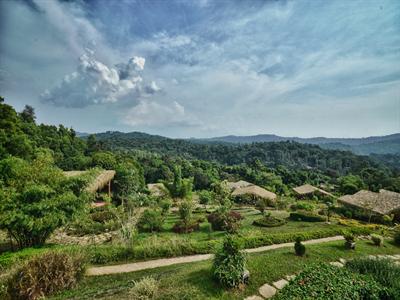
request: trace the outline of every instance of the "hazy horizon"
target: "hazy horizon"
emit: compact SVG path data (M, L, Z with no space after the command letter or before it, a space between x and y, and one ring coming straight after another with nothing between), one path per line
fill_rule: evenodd
M72 127L79 132L97 133L108 131L132 132L136 131L176 138L208 138L230 135L243 136L271 134L287 137L301 137L356 138L400 133L400 2L395 0L379 1L235 1L187 0L165 1L151 0L133 1L67 1L21 0L17 1L0 1L0 94L19 111L27 103L35 108L38 122Z

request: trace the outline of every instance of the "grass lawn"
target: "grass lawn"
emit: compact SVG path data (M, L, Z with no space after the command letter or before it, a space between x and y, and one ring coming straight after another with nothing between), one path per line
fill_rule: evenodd
M133 280L138 280L145 276L151 276L160 281L159 299L242 299L247 296L257 293L258 288L266 282L270 283L281 278L285 275L292 274L301 270L310 263L335 261L339 258L351 258L373 254L400 254L400 248L387 241L384 247L375 247L368 241L357 241L357 250L353 251L344 249L343 241L307 246L307 252L305 257L298 257L294 255L292 247L260 253L248 255L247 267L250 271L251 277L249 284L242 290L227 291L218 286L213 280L210 272L211 261L179 265L131 273L93 277L87 277L75 288L52 297L51 299L129 299L128 289L133 286Z
M233 209L240 213L244 218L241 222L241 226L239 233L247 237L254 236L258 236L271 233L283 233L316 231L322 229L332 229L339 228L343 229L343 226L339 225L335 222L331 224L327 224L323 222L306 222L288 221L288 223L282 226L276 227L260 227L252 225L254 220L262 218L262 214L256 209L250 207L242 208L238 207ZM155 233L140 233L137 240L144 243L149 239L153 239L156 237L162 239L164 238L169 239L173 237L176 238L188 239L196 241L218 240L223 238L226 233L222 231L215 231L208 234L206 226L207 222L205 213L193 213L193 219L204 218L206 221L200 224L200 231L196 231L188 234L177 234L172 231L172 228L179 219L178 212L171 212L167 217L161 232ZM282 218L287 218L290 214L286 211L280 210L271 210L271 215Z

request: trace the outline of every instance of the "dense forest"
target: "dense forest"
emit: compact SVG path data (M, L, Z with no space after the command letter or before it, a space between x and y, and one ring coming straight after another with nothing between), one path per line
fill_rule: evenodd
M363 188L374 190L385 188L395 191L400 191L400 182L398 161L394 155L359 156L347 151L327 150L315 145L303 144L291 141L241 144L214 143L199 143L188 140L173 139L136 132L129 133L109 132L86 136L82 138L78 137L75 131L61 125L55 126L36 124L34 108L28 106L21 112L16 112L14 108L6 104L2 97L0 105L0 160L12 156L21 158L29 162L35 159L39 150L45 148L51 151L55 165L63 170L83 170L95 167L107 169L120 169L127 165L135 170L137 186L140 191L146 183L172 180L178 165L182 171L182 177L193 178L194 188L198 190L207 189L215 182L226 179L230 180L243 179L265 187L279 194L290 193L290 187L307 183L318 185L323 183L338 187L337 193L354 192Z

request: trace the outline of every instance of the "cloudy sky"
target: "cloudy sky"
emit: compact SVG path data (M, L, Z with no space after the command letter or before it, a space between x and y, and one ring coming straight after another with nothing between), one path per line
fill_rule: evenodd
M231 134L244 135L271 133L287 136L300 136L357 137L400 132L400 1L365 0L361 1L336 1L314 0L303 1L147 0L95 1L19 0L11 1L1 0L0 5L0 94L20 111L26 103L35 107L39 122L70 126L81 132L99 132L108 130L141 131L175 137L207 137Z

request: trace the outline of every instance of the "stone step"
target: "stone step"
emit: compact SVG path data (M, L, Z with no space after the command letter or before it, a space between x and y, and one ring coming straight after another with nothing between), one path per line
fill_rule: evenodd
M265 284L259 288L259 291L260 295L267 299L271 298L276 294L277 290L272 286L268 284Z
M280 290L288 284L288 281L285 279L281 279L275 282L273 282L273 286L278 289Z

